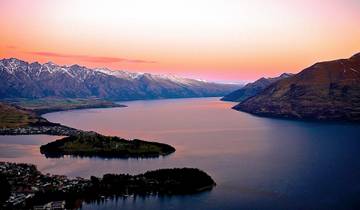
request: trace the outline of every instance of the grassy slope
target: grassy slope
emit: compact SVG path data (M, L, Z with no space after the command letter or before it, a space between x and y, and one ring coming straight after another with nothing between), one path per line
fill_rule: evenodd
M65 138L48 144L42 147L42 153L48 153L49 157L53 154L58 155L70 154L71 155L115 157L129 156L144 157L156 156L169 154L175 151L175 149L169 145L153 142L149 142L138 140L130 141L116 137L105 136L91 132L86 132L74 136L70 136ZM50 110L63 110L79 108L89 108L89 106L93 107L94 104L103 107L104 103L109 106L117 106L117 104L110 103L94 99L42 99L38 100L20 100L12 104L8 104L0 102L0 128L13 128L26 127L30 125L42 125L45 123L52 124L45 119L41 117L37 114L46 112Z
M0 102L0 128L10 128L23 127L28 125L32 123L35 123L39 121L39 118L33 113L29 111L13 106L3 103Z
M119 105L112 102L98 99L73 99L51 98L43 98L41 99L11 99L0 102L0 128L11 128L24 127L34 123L46 121L46 120L38 116L40 115L49 112L67 110L75 109L92 108L119 107L123 107L123 105Z
M273 84L257 95L242 102L234 107L234 109L248 112L262 116L290 118L312 120L323 120L360 122L360 53L350 58L317 63L305 69L292 77L281 80Z
M61 98L43 98L39 99L9 99L7 102L24 108L35 112L38 114L43 114L48 112L68 110L74 109L95 108L118 107L123 107L123 105L119 105L112 102L94 98L92 99L83 99L79 98L75 99Z

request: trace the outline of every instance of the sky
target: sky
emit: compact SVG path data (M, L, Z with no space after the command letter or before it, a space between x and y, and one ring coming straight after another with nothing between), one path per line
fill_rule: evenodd
M214 81L232 82L251 81L263 76L268 77L276 76L284 72L296 73L318 61L346 58L360 51L360 0L30 0L0 0L0 58L14 57L31 62L35 61L44 62L52 61L62 65L80 64L90 67L105 67L115 70L123 70L161 74L170 74Z

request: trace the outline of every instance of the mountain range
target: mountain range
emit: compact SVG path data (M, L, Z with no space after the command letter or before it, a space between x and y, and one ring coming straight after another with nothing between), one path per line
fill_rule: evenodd
M273 83L285 78L292 76L292 74L288 73L284 73L280 75L280 76L272 78L265 78L263 77L259 79L254 82L246 84L245 86L221 98L221 100L225 101L229 101L240 102L245 100L259 93L267 87Z
M258 115L264 116L281 117L303 119L332 120L360 121L360 52L347 59L342 59L317 63L307 68L295 75L278 81L272 84L258 94L236 105L234 109L243 111Z
M0 98L33 98L52 97L83 98L94 97L112 100L125 100L148 99L171 98L198 97L223 96L239 88L238 85L214 83L200 80L190 79L169 75L157 75L146 73L133 73L125 71L114 71L104 68L93 68L93 69L78 65L66 66L61 66L51 62L43 64L36 62L30 63L14 58L0 60Z

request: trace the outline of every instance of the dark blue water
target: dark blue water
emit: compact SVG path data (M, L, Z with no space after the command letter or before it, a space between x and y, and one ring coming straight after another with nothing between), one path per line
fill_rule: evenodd
M37 153L36 144L42 144L45 140L36 141L31 146L33 153L23 153L29 145L25 145L29 137L0 137L0 142L6 142L6 147L0 145L0 160L36 163L41 171L72 176L80 176L101 175L105 173L129 173L134 174L158 168L181 167L197 167L209 173L218 184L211 192L188 196L158 197L131 197L107 200L101 203L83 204L83 209L89 210L112 209L231 209L360 209L360 126L352 124L304 122L264 118L257 117L230 109L233 104L219 101L216 97L204 99L185 99L125 102L129 107L121 108L81 110L53 113L44 116L49 120L85 130L94 130L105 134L122 136L128 138L139 138L167 143L175 146L177 150L172 156L156 159L131 159L127 160L90 158L78 158L46 159ZM12 154L16 154L16 146L21 147L19 157L4 155L7 146L13 142Z

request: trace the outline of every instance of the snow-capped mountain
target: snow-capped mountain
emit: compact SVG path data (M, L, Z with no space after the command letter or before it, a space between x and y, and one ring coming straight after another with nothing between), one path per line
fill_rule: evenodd
M77 65L67 66L61 66L51 62L43 64L36 62L30 63L14 58L0 60L0 98L13 98L18 97L27 98L50 97L48 96L77 98L78 97L96 97L113 100L124 100L145 99L168 98L195 97L222 96L240 87L236 85L221 84L179 77L171 75L157 75L146 73L135 73L124 71L114 71L104 68L98 68L92 69L82 66Z
M96 68L92 70L94 70L105 74L114 76L119 78L126 79L130 80L135 79L140 76L144 74L143 73L129 72L121 70L114 71L107 68Z

